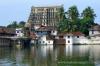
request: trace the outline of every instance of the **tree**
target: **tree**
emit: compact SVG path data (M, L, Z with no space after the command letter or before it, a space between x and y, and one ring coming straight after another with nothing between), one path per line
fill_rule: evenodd
M71 6L66 13L68 18L68 20L69 18L71 22L76 22L79 16L79 14L78 10L76 6Z
M24 21L20 21L19 23L16 21L14 21L10 24L6 26L9 28L23 28L25 24L25 22Z
M79 27L79 14L78 10L76 6L71 6L66 13L68 20L72 23L70 24L71 28L70 27L71 32L78 31Z
M19 28L23 28L25 26L25 22L24 21L20 21L18 25Z
M82 18L81 20L80 31L87 35L89 34L89 30L88 30L91 26L95 25L94 21L96 16L96 14L95 14L93 9L90 7L86 7L88 8L85 8L81 14Z
M96 15L94 12L94 11L91 7L87 7L87 8L83 10L82 14L81 14L83 18L83 22L87 24L88 24L89 28L90 27L94 24L94 22Z
M19 25L17 25L17 21L14 21L6 27L11 28L15 28Z
M65 22L66 24L65 19L66 19L64 9L62 6L57 13L56 17L60 20L58 20L58 26L57 24L58 31L63 32L61 31L65 31L64 30L66 26Z

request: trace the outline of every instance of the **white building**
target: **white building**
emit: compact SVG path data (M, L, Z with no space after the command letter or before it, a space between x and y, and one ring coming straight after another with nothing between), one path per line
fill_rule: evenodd
M73 35L71 34L65 34L64 37L65 41L66 39L66 44L71 45L73 44Z
M68 45L77 44L89 44L90 42L88 38L86 37L85 36L85 35L80 32L75 32L71 33L63 33L59 34L54 38L57 39L61 40L61 42L61 43L63 43ZM63 40L64 38L63 42L65 40L65 42L66 43L62 42L62 38ZM60 42L59 42L56 41L57 44L60 43Z
M50 45L53 45L54 41L48 36L46 35L41 36L38 40L38 44L43 45L48 45L46 44Z
M86 37L85 36L85 35L80 32L73 32L73 43L76 44L89 44L90 42L88 38Z
M95 25L97 26L93 26L90 30L89 28L89 36L93 36L99 34L100 34L100 25Z
M24 32L22 28L18 28L17 27L16 32L17 37L23 37L24 36Z
M89 28L89 35L91 40L91 44L100 44L100 25L95 25L97 26L93 26L90 30Z
M69 45L73 44L73 35L69 33L62 33L58 34L55 38L55 44L65 44Z

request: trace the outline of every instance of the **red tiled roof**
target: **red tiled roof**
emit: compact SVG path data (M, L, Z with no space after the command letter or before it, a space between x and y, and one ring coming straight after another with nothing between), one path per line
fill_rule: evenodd
M0 28L0 33L4 33L15 34L15 29L11 28Z
M50 26L41 26L40 28L35 31L47 31L56 30L56 27Z
M75 36L84 36L84 34L80 32L73 32L71 33Z
M82 35L83 37L84 34L80 32L65 32L57 34L60 36L69 35L79 36Z

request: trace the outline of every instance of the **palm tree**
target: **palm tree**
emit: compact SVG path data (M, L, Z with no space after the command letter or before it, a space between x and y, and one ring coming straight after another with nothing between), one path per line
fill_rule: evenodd
M75 6L71 6L67 12L66 12L68 19L70 19L71 22L75 22L78 18L79 17L79 13L77 7Z
M94 10L90 7L86 7L88 8L84 9L81 15L83 18L85 22L88 22L86 23L90 26L94 24L94 22L96 15L94 12Z
M71 6L66 13L67 17L71 23L70 26L71 26L70 31L72 32L78 30L76 29L80 29L77 27L79 20L79 14L78 10L76 6Z

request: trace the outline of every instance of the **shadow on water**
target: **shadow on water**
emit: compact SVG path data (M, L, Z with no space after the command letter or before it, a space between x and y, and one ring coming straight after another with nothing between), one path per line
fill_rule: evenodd
M99 66L100 64L100 51L97 50L100 50L100 46L98 45L40 45L38 46L33 46L29 47L25 48L27 47L22 48L24 47L14 48L4 47L0 47L0 66Z

